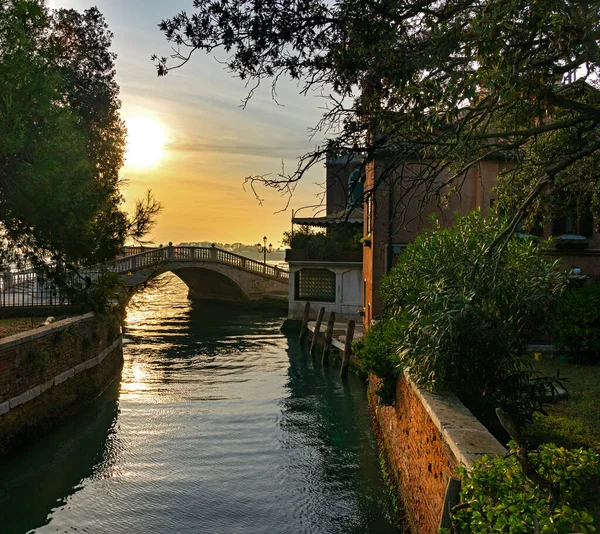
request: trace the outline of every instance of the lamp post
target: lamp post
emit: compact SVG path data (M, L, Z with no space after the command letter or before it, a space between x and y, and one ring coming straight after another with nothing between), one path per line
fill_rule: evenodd
M267 253L271 253L273 249L272 243L267 246L267 238L265 235L263 238L263 246L259 243L256 244L257 249L259 253L263 252L263 261L266 266L266 257Z

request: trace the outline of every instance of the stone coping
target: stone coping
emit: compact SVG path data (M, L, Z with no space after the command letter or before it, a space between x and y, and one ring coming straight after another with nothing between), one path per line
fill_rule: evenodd
M72 325L77 324L91 320L95 315L92 311L83 315L65 319L51 323L49 325L40 327L24 332L16 334L0 339L0 352L6 349L36 340L54 332L59 331Z
M431 419L440 432L443 440L450 448L458 461L469 469L484 455L492 456L504 456L507 452L505 448L462 403L454 394L450 393L435 394L419 388L410 377L409 371L405 369L404 376L405 380L417 395Z

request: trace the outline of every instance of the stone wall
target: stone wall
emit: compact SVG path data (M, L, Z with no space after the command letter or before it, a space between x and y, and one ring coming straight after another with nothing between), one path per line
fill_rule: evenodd
M378 379L370 377L369 396L380 444L386 457L393 481L399 491L412 532L423 534L436 533L439 527L448 483L451 477L456 476L457 467L461 465L468 467L483 455L502 455L506 450L483 426L453 394L435 395L417 388L407 374L398 380L396 406L379 406L375 392Z
M0 340L0 454L4 454L23 440L51 425L81 404L93 399L111 382L121 369L123 360L120 327L116 319L101 318L90 313L85 315L64 320Z

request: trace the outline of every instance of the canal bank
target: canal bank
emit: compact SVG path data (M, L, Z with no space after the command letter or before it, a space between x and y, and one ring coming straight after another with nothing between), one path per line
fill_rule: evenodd
M31 330L0 339L0 456L8 453L23 443L34 439L101 393L114 379L120 371L123 362L119 318L88 313L83 315L62 320Z
M374 376L368 377L368 393L374 429L380 449L381 467L406 527L416 534L436 534L441 527L450 528L449 510L459 504L460 481L458 474L458 467L472 468L473 463L485 456L503 456L507 451L470 411L451 393L434 394L416 386L408 371L397 378L395 400L392 406L382 405L378 396L379 380ZM307 340L306 348L315 360L327 364L325 357L331 349L340 350L342 357L334 357L343 367L346 362L358 375L365 376L359 359L354 356L348 343L332 343L331 324L324 330L318 315L315 322L309 322L310 307L307 303L302 323L288 321L283 325L287 332L296 329L296 335ZM355 331L349 324L342 339Z
M12 455L0 481L0 514L6 534L26 532L70 532L75 528L96 533L149 532L228 533L233 532L382 533L398 531L388 494L380 473L377 446L372 430L364 382L353 375L342 382L336 369L317 366L298 345L297 339L280 334L281 316L268 310L250 311L211 307L187 301L185 287L175 279L155 293L147 292L131 301L124 332L124 368L117 392L110 390L76 416L38 442Z

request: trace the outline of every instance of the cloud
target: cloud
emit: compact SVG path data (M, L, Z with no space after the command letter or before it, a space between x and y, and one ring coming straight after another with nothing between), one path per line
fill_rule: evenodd
M167 145L167 149L173 151L203 153L220 153L262 157L267 156L280 158L283 157L292 159L300 156L305 153L305 149L300 141L292 141L285 143L269 144L240 143L233 140L225 143L209 142L198 140L184 141L173 140Z

